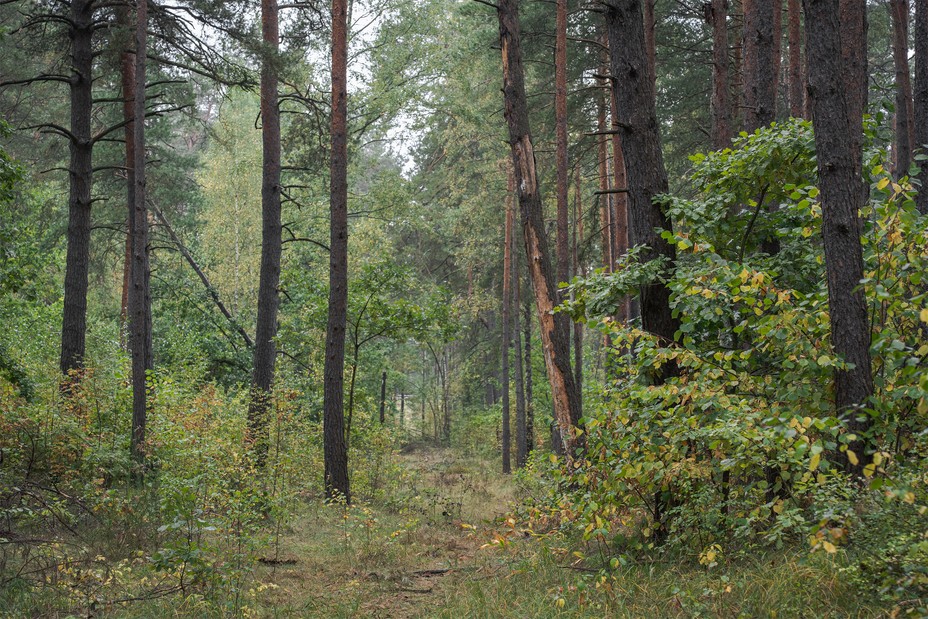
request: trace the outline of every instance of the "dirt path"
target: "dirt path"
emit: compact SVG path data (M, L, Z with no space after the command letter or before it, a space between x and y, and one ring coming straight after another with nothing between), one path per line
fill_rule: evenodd
M268 567L264 581L272 583L274 616L313 617L361 617L406 618L427 616L465 580L486 577L496 568L481 549L489 540L495 519L505 514L513 499L513 483L490 470L491 463L478 459L460 457L448 449L426 449L401 455L396 469L402 476L384 499L346 509L312 505L294 521L281 540L281 563Z

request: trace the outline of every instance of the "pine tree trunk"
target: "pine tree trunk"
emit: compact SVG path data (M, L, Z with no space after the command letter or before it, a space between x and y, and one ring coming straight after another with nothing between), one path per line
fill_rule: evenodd
M509 352L511 341L510 329L511 325L510 311L511 301L513 208L510 203L514 190L514 176L510 170L505 206L505 212L503 261L502 304L501 312L502 318L502 341L501 345L502 377L502 471L507 474L511 472L510 454L511 450L510 425L510 397Z
M66 375L83 367L85 352L87 297L90 249L92 176L93 177L91 121L93 95L92 90L93 50L92 46L93 24L93 3L89 0L75 0L70 3L71 39L70 125L69 206L61 347L60 370Z
M788 41L789 49L788 84L790 116L796 118L804 118L804 92L801 45L802 37L800 0L788 0Z
M928 144L928 0L915 0L915 15L914 42L915 46L914 115L914 145L916 151L926 155L926 144ZM922 185L916 197L916 201L919 211L923 214L928 213L928 180L926 172L926 161L916 162L919 166L919 179Z
M744 74L745 128L750 134L759 128L766 127L776 119L776 91L777 77L775 64L774 21L776 13L774 0L744 0Z
M556 0L555 67L555 122L556 144L556 240L557 282L566 282L570 281L569 232L569 207L568 202L569 182L567 107L567 0ZM559 329L569 333L569 318L565 312L554 315ZM567 345L569 357L570 341L568 334ZM558 294L557 301L561 300Z
M728 5L727 0L711 0L710 10L707 16L713 31L713 80L711 106L712 121L711 130L711 136L713 148L719 150L730 146L732 133L731 128L731 111L729 79L729 55L727 13Z
M649 248L642 256L647 261L664 257L668 262L668 269L672 269L676 257L674 247L657 233L655 229L672 230L671 223L659 203L653 201L654 197L666 193L668 189L667 175L664 167L656 116L654 93L647 75L647 66L642 64L644 39L641 26L641 0L607 0L606 20L610 41L611 63L624 158L627 166L630 244L645 245ZM654 281L642 286L641 291L642 317L644 329L669 342L673 341L679 321L672 317L669 302L669 289L662 282Z
M668 192L668 182L663 160L656 116L655 92L646 59L640 0L606 0L605 5L605 18L609 41L611 68L624 154L627 167L630 244L647 246L641 257L646 261L666 259L665 276L673 270L676 257L675 248L659 235L657 230L672 230L671 223L660 203L654 201L655 197ZM643 328L667 344L672 343L679 324L670 309L670 290L659 278L640 287L640 309ZM654 492L653 518L655 522L654 539L661 542L667 536L666 519L667 498L664 491L659 489ZM655 384L661 384L679 372L675 363L667 363L654 370L651 380Z
M134 141L133 175L134 185L134 201L130 232L132 247L131 285L128 300L132 366L133 404L131 446L132 456L139 463L144 462L144 446L147 422L147 397L146 380L147 374L152 368L152 320L151 313L148 211L146 201L145 125L148 6L147 0L139 0L136 4L135 55L135 89L133 123Z
M611 212L613 237L612 242L612 256L613 270L619 259L624 257L629 248L628 221L628 198L626 192L610 194L613 208ZM615 133L611 136L612 149L613 153L612 166L614 189L619 192L628 188L626 167L619 129L617 106L614 89L610 88L611 128ZM630 299L623 299L618 308L616 318L621 324L626 324L630 317Z
M346 441L344 427L344 361L348 287L347 151L347 0L332 0L332 65L331 70L332 98L330 173L330 269L327 332L324 371L324 481L327 498L337 497L350 502Z
M652 89L656 94L656 30L655 7L656 0L644 0L643 11L643 18L645 49L647 60L648 74L650 77Z
M849 117L851 121L852 137L862 144L863 115L867 108L868 96L868 64L866 52L867 26L866 2L859 0L839 0L841 52L843 67L842 72ZM807 69L810 73L807 77L811 80L812 59L811 54L811 43L809 39L809 27L813 25L808 8L808 4L804 4L806 17ZM854 152L860 155L860 147L855 145Z
M529 125L519 28L518 0L501 0L498 5L498 12L503 63L505 114L509 128L510 142L525 239L525 247L532 280L547 372L552 391L552 399L561 434L571 451L578 442L571 428L580 424L580 403L570 366L566 323L556 324L551 313L557 302L554 272L551 267L536 169L536 165Z
M532 328L532 322L531 303L527 300L525 306L524 323L525 387L526 409L526 433L527 453L531 453L535 448L534 419L533 382L533 371L531 349L532 351L532 339L531 334Z
M912 160L914 114L911 82L908 57L908 33L909 5L908 0L890 0L889 4L891 16L893 37L893 54L895 70L895 174L897 178L908 174Z
M855 367L835 371L835 403L839 414L843 416L848 430L862 437L869 427L869 418L856 409L867 406L874 389L871 371L870 332L866 300L860 284L864 274L859 211L863 206L859 125L859 101L850 102L855 94L842 78L842 45L856 47L866 55L866 40L851 38L856 31L849 31L844 20L839 21L838 0L804 0L809 71L809 94L812 104L822 208L822 232L828 288L832 344L836 355ZM844 455L847 471L861 475L869 456L863 437L849 443L858 460L856 466ZM858 0L855 9L864 10L866 1Z
M612 272L615 261L612 228L612 210L609 192L610 188L610 181L608 171L607 138L601 134L598 138L598 171L599 185L601 242L602 250L602 263L606 272ZM597 133L603 134L607 131L605 99L601 97L597 102Z
M134 45L129 42L129 33L134 31L128 6L121 6L116 8L117 23L126 31L125 49L120 53L120 68L123 109L125 152L125 161L127 176L127 231L125 241L125 254L123 268L123 282L120 309L120 338L128 351L128 300L131 283L132 245L131 229L135 202L134 196L135 184L133 170L135 156L133 123L135 91L135 62Z
M582 192L579 163L575 168L575 215L572 258L573 262L573 270L577 277L585 277L585 270L581 267L580 256L580 245L584 237L583 221ZM583 375L583 324L577 320L574 324L574 364L575 380L578 392L582 395Z
M516 408L516 463L518 469L525 466L528 454L526 408L524 384L523 352L520 314L521 306L521 289L518 253L515 249L515 240L513 244L511 277L512 281L512 319L514 343L514 361Z
M277 332L282 243L281 202L281 135L278 96L277 54L280 40L277 0L262 0L262 28L265 56L262 61L261 84L261 110L263 161L262 174L262 242L252 382L248 415L250 439L255 451L255 460L260 469L264 464L268 449L269 416L275 369L276 351L275 339Z

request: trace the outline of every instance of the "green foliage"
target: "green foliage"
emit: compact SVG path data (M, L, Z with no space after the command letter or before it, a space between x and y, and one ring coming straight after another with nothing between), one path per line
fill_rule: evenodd
M863 414L872 418L874 454L847 454L851 460L871 458L866 489L858 490L830 458L854 439L833 412L831 374L845 362L830 352L827 295L821 249L816 239L821 214L812 180L809 126L796 122L740 138L740 149L695 157L695 180L702 193L688 201L672 201L677 232L664 234L678 249L678 261L669 280L673 310L681 324L675 343L661 342L637 328L610 322L610 308L638 282L650 278L653 265L637 263L635 252L616 274L598 273L586 280L575 280L570 289L576 300L563 308L578 318L598 325L613 338L614 377L598 388L598 400L586 409L587 450L583 459L561 474L562 483L577 486L552 507L588 539L602 539L618 548L648 548L662 529L670 548L693 553L717 545L727 553L747 553L758 545L778 547L809 538L812 550L833 553L850 542L849 553L880 550L853 570L879 572L897 599L923 592L919 575L926 568L917 543L907 552L900 549L925 535L924 521L892 513L899 500L920 506L921 487L910 471L923 469L927 453L920 438L928 424L924 372L920 371L928 352L923 342L924 296L922 277L928 239L928 220L918 215L904 185L893 183L879 164L872 167L873 197L865 213L866 279L862 282L872 311L873 353L877 369L877 394ZM680 375L659 386L649 380L649 369L669 363L677 365ZM780 236L782 251L772 258L760 250L758 240L772 234ZM861 502L877 506L882 528L858 517ZM758 192L768 198L752 200L750 187L768 187ZM751 227L756 213L763 213L764 225ZM765 204L776 205L776 212L767 217Z

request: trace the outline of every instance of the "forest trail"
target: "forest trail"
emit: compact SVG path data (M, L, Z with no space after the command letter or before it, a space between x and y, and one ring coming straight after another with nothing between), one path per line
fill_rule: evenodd
M281 535L277 557L266 559L258 580L270 584L274 616L311 617L381 617L386 618L429 617L467 581L498 577L507 569L481 549L492 537L495 522L512 506L515 486L511 478L500 478L488 460L463 457L451 449L421 448L402 454L388 472L400 476L394 480L396 501L367 503L362 496L352 507L336 509L309 505Z

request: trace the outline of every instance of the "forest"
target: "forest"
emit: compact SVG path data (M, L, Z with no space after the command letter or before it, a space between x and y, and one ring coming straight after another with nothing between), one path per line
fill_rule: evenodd
M0 0L0 617L823 617L928 617L928 189L928 0Z

